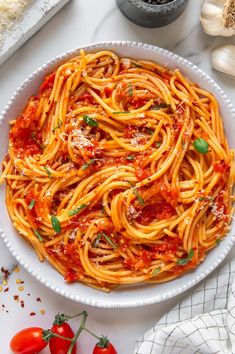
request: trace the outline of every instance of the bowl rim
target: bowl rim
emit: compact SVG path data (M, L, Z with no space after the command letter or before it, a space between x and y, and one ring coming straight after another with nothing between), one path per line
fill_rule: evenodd
M190 0L174 0L170 2L163 4L154 4L148 3L143 0L128 0L129 3L134 7L135 7L144 12L154 14L156 15L165 14L167 15L168 13L173 12L183 5L189 1Z
M18 262L24 268L35 278L41 283L58 294L77 302L87 305L103 308L128 308L139 307L156 303L162 302L182 293L197 284L213 271L224 259L228 254L235 242L235 234L230 231L229 235L225 238L227 241L225 247L221 248L221 253L209 267L201 271L199 275L192 277L192 280L188 281L182 286L176 289L167 291L160 295L156 294L147 298L136 300L126 299L126 302L107 302L104 300L94 300L78 295L74 295L72 290L66 291L52 284L46 280L46 276L35 272L29 264L18 254L16 249L8 238L0 221L0 236L12 254ZM155 52L172 59L177 63L181 63L188 69L207 81L215 93L220 96L226 106L231 113L231 118L235 119L235 109L230 100L217 83L206 73L191 62L184 58L165 49L152 45L139 42L129 41L102 41L83 45L74 49L67 51L48 60L31 74L23 82L14 93L5 107L0 116L0 127L4 120L7 116L8 112L14 101L34 78L36 76L41 73L45 73L46 70L65 61L78 53L81 48L87 51L92 51L103 48L110 50L120 47L128 47L145 49L151 52Z

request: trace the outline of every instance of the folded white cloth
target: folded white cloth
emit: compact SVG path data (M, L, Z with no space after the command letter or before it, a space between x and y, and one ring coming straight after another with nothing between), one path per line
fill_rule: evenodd
M162 317L155 326L146 333L142 338L137 341L134 353L139 354L212 354L220 353L221 354L235 354L235 259L225 266L216 274L207 280L201 285L189 296L183 300Z

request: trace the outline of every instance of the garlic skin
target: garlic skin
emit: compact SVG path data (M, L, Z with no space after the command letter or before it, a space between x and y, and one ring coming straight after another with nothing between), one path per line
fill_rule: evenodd
M233 45L226 45L219 48L218 48L212 52L212 65L215 69L219 71L235 77L235 46Z
M200 16L201 23L203 28L206 33L212 36L220 36L229 37L235 35L235 30L234 7L234 0L202 0L201 13L201 18Z

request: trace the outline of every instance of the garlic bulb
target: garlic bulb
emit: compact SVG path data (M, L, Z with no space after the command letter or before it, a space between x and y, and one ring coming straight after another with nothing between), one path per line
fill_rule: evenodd
M215 69L219 71L230 75L235 76L235 46L233 45L226 45L219 48L218 48L212 52L212 65Z
M201 15L201 23L203 28L206 33L212 36L223 36L227 37L235 35L235 0L202 0Z

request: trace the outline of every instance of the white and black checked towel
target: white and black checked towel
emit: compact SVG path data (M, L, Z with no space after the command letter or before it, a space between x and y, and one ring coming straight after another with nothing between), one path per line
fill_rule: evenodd
M162 317L159 322L140 339L136 343L135 354L210 354L235 354L235 259L225 266L215 275L207 280L201 285L189 296L183 300Z

